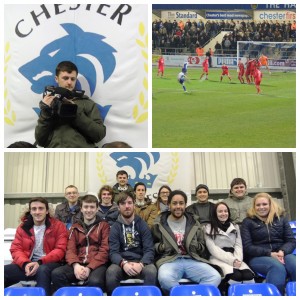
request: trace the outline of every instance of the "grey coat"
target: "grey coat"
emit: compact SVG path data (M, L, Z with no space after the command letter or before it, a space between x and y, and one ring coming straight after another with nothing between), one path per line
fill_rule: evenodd
M246 269L250 269L248 265L243 262L243 252L242 241L240 233L239 226L231 223L229 227L226 232L219 229L215 239L214 239L208 235L212 226L208 223L205 227L205 236L206 246L211 255L209 259L210 263L217 265L221 268L224 274L225 275L233 273L233 263L235 259L237 259L242 262L240 270ZM234 253L224 251L222 248L229 247L234 248Z

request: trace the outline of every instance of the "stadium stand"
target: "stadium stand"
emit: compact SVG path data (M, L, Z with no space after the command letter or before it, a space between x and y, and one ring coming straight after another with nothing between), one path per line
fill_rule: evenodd
M170 293L170 296L198 296L196 295L203 296L221 296L221 294L218 288L212 285L200 285L196 284L194 285L181 285L173 287Z
M162 296L161 292L159 288L155 286L120 286L116 288L115 288L112 294L112 296Z
M230 285L229 289L228 290L228 296L281 296L280 292L278 290L273 284L267 283L255 283L253 284L236 284Z
M8 287L4 289L4 296L46 296L45 291L43 288L39 287Z

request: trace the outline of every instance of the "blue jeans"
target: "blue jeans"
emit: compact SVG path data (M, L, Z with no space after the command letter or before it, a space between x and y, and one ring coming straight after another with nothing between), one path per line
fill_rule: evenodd
M284 257L285 264L280 263L279 261L271 257L267 256L258 257L252 258L249 262L249 267L255 272L261 273L266 276L266 282L274 284L278 289L283 296L286 282L286 278L289 277L291 281L296 281L296 256L292 254L289 254Z
M162 289L164 294L168 294L171 289L175 286L179 285L179 280L183 278L188 279L196 283L201 284L209 284L218 287L221 281L221 277L218 271L213 268L213 267L206 263L194 260L195 259L187 258L180 257L175 260L171 262L162 264L158 271L158 280Z

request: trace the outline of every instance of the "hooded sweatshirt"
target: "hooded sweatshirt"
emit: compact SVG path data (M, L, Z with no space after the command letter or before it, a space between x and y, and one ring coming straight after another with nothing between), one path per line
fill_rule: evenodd
M135 215L134 219L130 224L126 224L120 214L115 223L112 225L109 236L109 244L110 250L109 254L112 263L119 265L123 259L130 261L137 262L141 262L145 265L152 264L154 260L154 250L153 241L152 237L151 232L145 221L144 221L137 215Z

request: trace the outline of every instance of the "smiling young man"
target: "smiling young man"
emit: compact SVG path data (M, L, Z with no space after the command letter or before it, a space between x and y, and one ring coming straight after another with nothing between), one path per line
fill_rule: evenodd
M21 219L22 223L17 229L15 237L10 249L13 260L12 264L4 266L4 282L5 287L9 286L24 280L36 280L37 286L45 289L46 295L51 295L51 273L54 269L59 267L65 255L67 243L67 230L64 224L60 221L50 216L48 201L44 198L39 197L29 200L29 209Z
M154 259L154 253L153 242L150 230L145 222L139 216L134 214L134 197L132 193L126 191L120 193L116 198L120 214L116 222L112 225L109 237L110 259L112 263L107 270L106 274L107 294L110 295L115 288L119 286L121 280L132 278L144 279L144 285L156 285L157 270L153 263Z
M35 137L38 145L47 148L95 148L97 143L101 141L106 136L106 128L103 123L100 113L94 101L85 95L76 95L74 98L66 100L76 105L77 109L75 115L71 117L61 116L57 110L57 101L62 101L56 99L57 95L47 94L45 93L43 98L40 102L40 114L38 119L38 123L35 129ZM60 87L74 92L78 74L77 66L72 61L62 61L57 66L55 80L59 88Z
M186 212L187 196L183 191L175 190L170 193L168 200L170 211L162 212L155 221L152 228L152 232L156 254L156 265L158 269L158 280L164 295L168 295L171 289L175 286L179 285L179 279L186 278L198 284L210 284L217 287L221 281L221 277L218 271L208 263L208 253L205 245L204 234L202 227L192 214Z
M108 237L110 228L107 222L103 221L97 216L98 206L98 199L93 195L85 195L81 200L80 205L81 207L82 219L71 226L66 255L65 260L66 258L67 265L61 267L52 273L52 281L55 289L75 283L83 282L88 286L95 286L105 290L105 274L107 267L106 265L108 261Z
M98 198L100 203L99 206L98 214L102 220L104 220L108 222L111 227L117 219L119 214L118 206L117 205L114 201L114 193L112 187L108 185L104 185L104 187L103 185L99 191L98 196Z
M135 199L135 214L139 215L147 224L150 228L152 227L154 220L158 214L157 206L156 205L152 203L150 199L146 198L146 186L145 184L141 182L137 182L134 187Z
M73 185L70 185L65 188L65 197L66 201L56 206L55 213L55 218L59 219L61 221L66 224L67 229L69 229L73 223L77 222L80 219L81 215L79 201L79 193L77 187Z
M231 214L231 217L232 221L238 224L241 224L243 220L247 217L247 210L251 207L253 199L247 195L247 188L246 181L242 178L234 178L231 183L231 187L228 198L227 198L223 201L229 206Z
M202 184L199 184L196 188L195 192L197 200L199 200L195 203L194 203L187 207L187 212L189 212L199 217L199 222L202 223L208 223L210 220L210 215L213 210L214 210L215 204L211 202L208 201L209 195L209 189L206 185Z
M120 193L124 191L133 192L133 188L128 182L128 173L124 170L119 170L116 174L116 178L117 182L113 187L114 194L117 195Z

